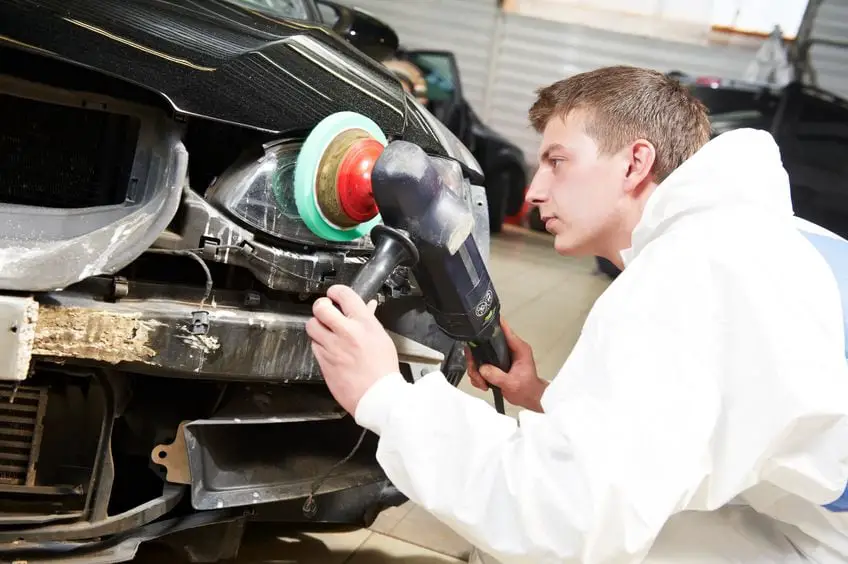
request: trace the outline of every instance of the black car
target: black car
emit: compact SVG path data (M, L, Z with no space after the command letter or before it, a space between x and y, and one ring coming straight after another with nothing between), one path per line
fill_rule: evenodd
M316 237L300 220L292 193L293 168L304 136L325 116L349 109L371 118L390 139L412 140L436 159L449 186L461 193L476 217L474 235L485 256L488 252L487 205L479 164L443 124L413 101L388 70L325 26L314 0L267 2L255 0L0 0L0 319L3 323L0 380L0 561L122 562L131 559L140 543L158 539L185 550L196 563L234 557L246 520L367 526L383 508L405 501L375 462L376 441L339 408L324 384L304 328L314 302L333 283L349 283L374 249L368 236L337 244ZM438 368L456 385L464 374L463 347L439 330L426 310L414 277L400 267L381 292L378 315L399 347L401 371L410 381Z

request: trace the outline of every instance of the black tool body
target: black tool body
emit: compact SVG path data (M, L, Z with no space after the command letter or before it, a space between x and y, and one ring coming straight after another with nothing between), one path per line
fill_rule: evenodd
M405 263L409 265L421 289L425 303L440 328L455 340L467 342L476 365L491 364L508 373L512 360L500 323L500 302L479 249L472 235L473 215L464 200L445 183L425 152L418 146L408 142L396 141L389 144L377 161L371 174L373 194L384 223L375 241L375 257L382 257L379 262L373 259L362 270L352 286L371 294L378 279L385 280L397 264ZM503 397L499 389L493 388L497 411L504 413ZM405 243L404 239L412 243L417 251L417 258ZM390 261L384 257L388 254L395 256Z

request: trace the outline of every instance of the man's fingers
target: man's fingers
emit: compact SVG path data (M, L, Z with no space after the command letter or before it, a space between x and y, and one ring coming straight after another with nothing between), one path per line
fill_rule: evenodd
M344 315L353 318L362 318L373 314L359 295L349 286L337 284L329 288L327 292L327 296L339 305Z
M468 347L466 347L466 367L468 376L471 383L474 387L485 391L488 389L488 385L480 375L479 371L475 365L474 360Z
M328 354L327 349L318 343L313 341L311 345L312 350L313 354L321 367L327 362Z
M335 341L336 337L318 318L314 317L308 320L306 324L306 330L308 335L312 340L314 342L324 347L331 347Z
M478 372L473 372L469 371L468 374L471 385L483 391L488 391L488 385L486 381L482 378Z
M330 331L343 334L348 334L350 321L333 303L330 299L322 297L315 301L313 305L313 314L323 325L327 327Z
M378 302L375 300L371 300L368 304L368 308L369 312L373 315L375 313L378 306Z
M502 384L508 379L508 375L504 372L496 367L491 365L485 365L480 368L480 375L484 381L491 385L499 387L503 387Z
M513 355L523 356L527 354L532 354L532 351L528 344L515 334L504 318L501 318L501 325L509 348Z

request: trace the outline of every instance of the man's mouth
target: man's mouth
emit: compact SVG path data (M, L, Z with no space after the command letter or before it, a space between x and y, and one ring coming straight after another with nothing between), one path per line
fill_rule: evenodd
M554 217L550 216L546 217L541 218L544 222L545 228L548 232L552 232L553 226L555 219Z

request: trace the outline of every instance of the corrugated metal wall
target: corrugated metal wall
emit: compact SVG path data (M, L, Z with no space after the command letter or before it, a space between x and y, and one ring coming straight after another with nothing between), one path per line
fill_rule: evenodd
M492 127L520 145L530 160L534 159L539 137L528 125L526 114L535 97L534 91L539 87L577 73L609 65L626 64L656 69L664 72L675 70L698 75L718 75L730 78L741 78L755 52L737 47L665 41L653 38L607 31L581 26L511 14L507 14L495 60L493 85L490 94L488 121Z
M814 44L810 52L810 62L817 75L818 86L848 99L848 47L838 47ZM848 0L825 0L820 7L813 25L812 32L812 38L848 42Z
M756 51L739 47L670 41L513 14L504 14L497 8L495 0L340 0L346 4L366 10L395 28L403 45L415 48L434 48L454 51L457 57L467 99L486 123L521 147L530 163L535 162L538 137L528 125L527 112L533 101L536 88L576 73L606 65L628 64L653 68L663 71L680 70L687 73L717 75L740 79Z
M491 52L493 48L495 20L499 12L495 0L342 0L341 3L368 11L394 28L402 45L408 48L425 48L449 50L455 52L462 77L462 85L469 103L480 112L484 106Z

